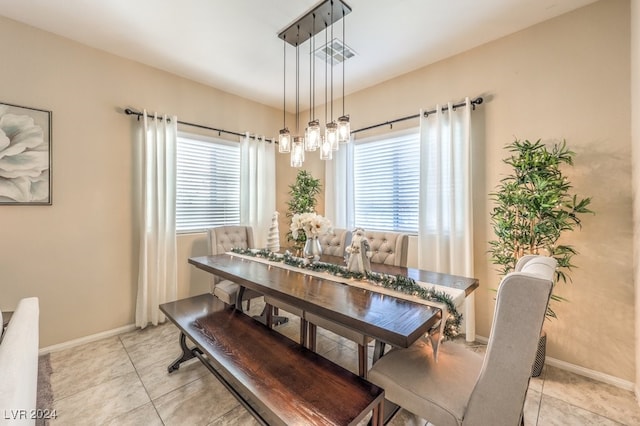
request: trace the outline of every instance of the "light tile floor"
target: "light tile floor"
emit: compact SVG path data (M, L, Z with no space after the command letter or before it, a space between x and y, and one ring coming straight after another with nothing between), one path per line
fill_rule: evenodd
M50 354L51 372L50 381L54 399L53 405L58 417L49 424L73 425L257 425L251 416L198 360L191 360L169 376L167 366L177 357L179 332L174 325L167 323ZM525 407L525 425L640 425L640 408L634 398L633 393L546 365L541 377L532 379ZM357 353L355 344L332 333L319 329L318 350L323 356L355 372L357 368ZM391 425L424 425L426 421L402 410L392 420ZM293 316L289 323L277 328L282 333L296 340L300 324ZM263 305L254 302L251 313L258 313ZM480 345L470 345L470 350L483 351L484 347Z

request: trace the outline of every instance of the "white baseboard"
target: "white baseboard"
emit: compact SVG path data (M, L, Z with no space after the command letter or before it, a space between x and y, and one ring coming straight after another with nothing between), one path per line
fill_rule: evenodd
M43 355L49 353L71 348L96 341L135 330L137 327L133 324L132 324L110 330L105 331L65 342L39 349L39 355Z
M602 382L608 384L612 385L625 390L636 391L636 387L635 383L610 375L573 364L547 356L545 359L545 363L551 366ZM488 338L476 335L476 341L483 343L488 343Z

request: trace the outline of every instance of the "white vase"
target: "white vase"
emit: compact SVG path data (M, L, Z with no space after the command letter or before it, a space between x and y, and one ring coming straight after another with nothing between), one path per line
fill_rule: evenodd
M312 237L307 237L303 250L303 254L304 258L309 260L311 262L318 262L322 253L322 248L319 240L317 236Z

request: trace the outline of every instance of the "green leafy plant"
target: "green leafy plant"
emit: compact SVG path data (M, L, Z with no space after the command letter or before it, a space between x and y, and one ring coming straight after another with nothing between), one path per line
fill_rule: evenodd
M579 197L571 192L572 186L561 170L562 165L573 165L574 152L568 149L565 141L559 144L554 144L550 149L539 140L535 142L516 140L505 147L512 155L504 160L514 171L502 180L494 192L490 194L495 205L491 213L491 222L497 239L489 242L492 263L500 266L499 272L503 275L513 271L519 258L527 254L542 254L554 257L558 263L555 282L571 280L567 273L573 266L572 257L578 253L573 246L557 243L561 236L565 233L581 227L580 215L593 212L588 209L591 199ZM550 306L547 311L547 317L556 318L555 312ZM554 294L550 297L555 301L560 301L564 298Z
M287 216L290 220L295 214L310 213L315 212L317 201L316 197L320 194L321 190L320 180L313 177L310 173L305 170L300 170L297 175L295 182L289 186L289 190L290 200L287 202L288 208ZM287 240L293 243L294 247L298 248L302 248L306 240L306 236L303 232L298 234L298 238L294 238L290 229L287 233Z

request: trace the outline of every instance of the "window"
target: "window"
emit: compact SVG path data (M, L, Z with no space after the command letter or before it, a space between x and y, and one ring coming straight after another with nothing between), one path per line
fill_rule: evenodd
M377 230L414 233L418 233L420 150L418 130L408 133L357 142L354 147L354 220L355 226L371 230Z
M176 232L190 232L199 231L215 226L234 224L240 223L240 147L238 143L192 135L186 135L180 134L177 140L176 211Z

